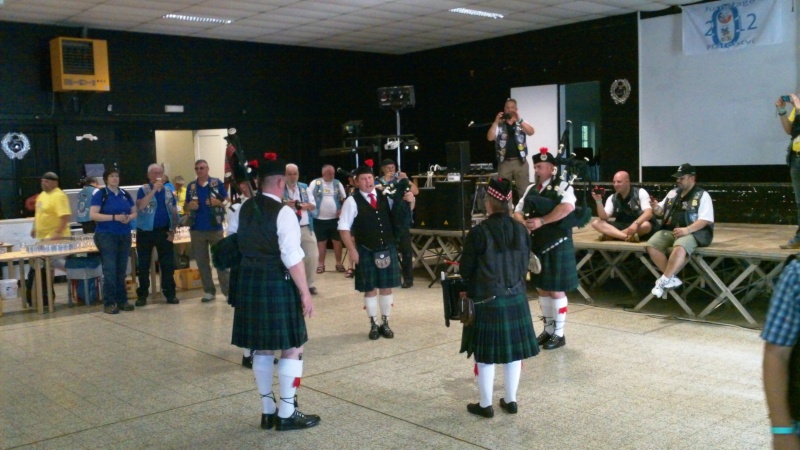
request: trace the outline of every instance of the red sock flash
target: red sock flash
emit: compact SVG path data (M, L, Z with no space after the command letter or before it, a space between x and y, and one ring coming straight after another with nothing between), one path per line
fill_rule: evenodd
M295 388L299 388L301 383L301 379L300 377L296 377L292 385Z

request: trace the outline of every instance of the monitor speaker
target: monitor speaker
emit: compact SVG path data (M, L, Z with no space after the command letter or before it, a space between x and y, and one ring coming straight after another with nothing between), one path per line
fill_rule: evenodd
M437 182L434 188L420 188L420 193L416 199L414 228L421 228L443 230L467 230L471 229L472 209L475 188L472 180L463 182L463 203L461 199L461 192L462 182Z
M446 152L448 172L453 173L457 172L463 175L468 173L470 170L470 145L468 141L461 141L457 142L446 142Z

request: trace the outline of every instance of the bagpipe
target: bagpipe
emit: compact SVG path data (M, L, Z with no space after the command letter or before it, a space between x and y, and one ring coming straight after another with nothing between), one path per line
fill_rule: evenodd
M258 164L257 160L247 162L236 128L228 128L228 135L224 138L227 142L225 154L225 167L224 184L230 196L231 204L243 202L245 197L251 196L257 190L256 180L257 176L253 173L253 169L258 169ZM245 194L239 185L246 181L247 183L248 195Z
M588 184L587 190L583 190L580 207L577 203L575 210L557 223L562 228L569 229L576 227L582 228L591 221L592 211L587 200L587 195L592 189L592 183L588 159L578 158L576 154L569 152L570 145L569 138L569 132L571 128L572 122L568 120L567 127L560 138L558 151L553 161L554 173L550 185L555 189L560 189L561 183L565 182L571 187L576 179L587 180ZM529 195L524 198L522 212L525 217L542 217L551 212L558 204L556 200L539 195Z

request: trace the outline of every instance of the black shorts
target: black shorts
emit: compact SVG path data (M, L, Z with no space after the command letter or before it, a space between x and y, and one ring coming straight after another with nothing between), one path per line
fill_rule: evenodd
M331 239L337 241L341 241L338 229L338 218L324 220L314 219L314 232L316 236L317 242L325 242Z

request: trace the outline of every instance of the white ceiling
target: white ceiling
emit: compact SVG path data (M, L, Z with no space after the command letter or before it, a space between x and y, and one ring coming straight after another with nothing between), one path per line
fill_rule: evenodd
M0 21L7 21L219 39L394 54L402 54L639 11L654 11L689 2L685 0L581 0L577 1L541 0L489 0L481 1L459 0L0 0ZM225 25L176 21L161 18L168 13L231 19L232 23ZM498 20L452 13L448 9L464 7L503 14L506 18Z

